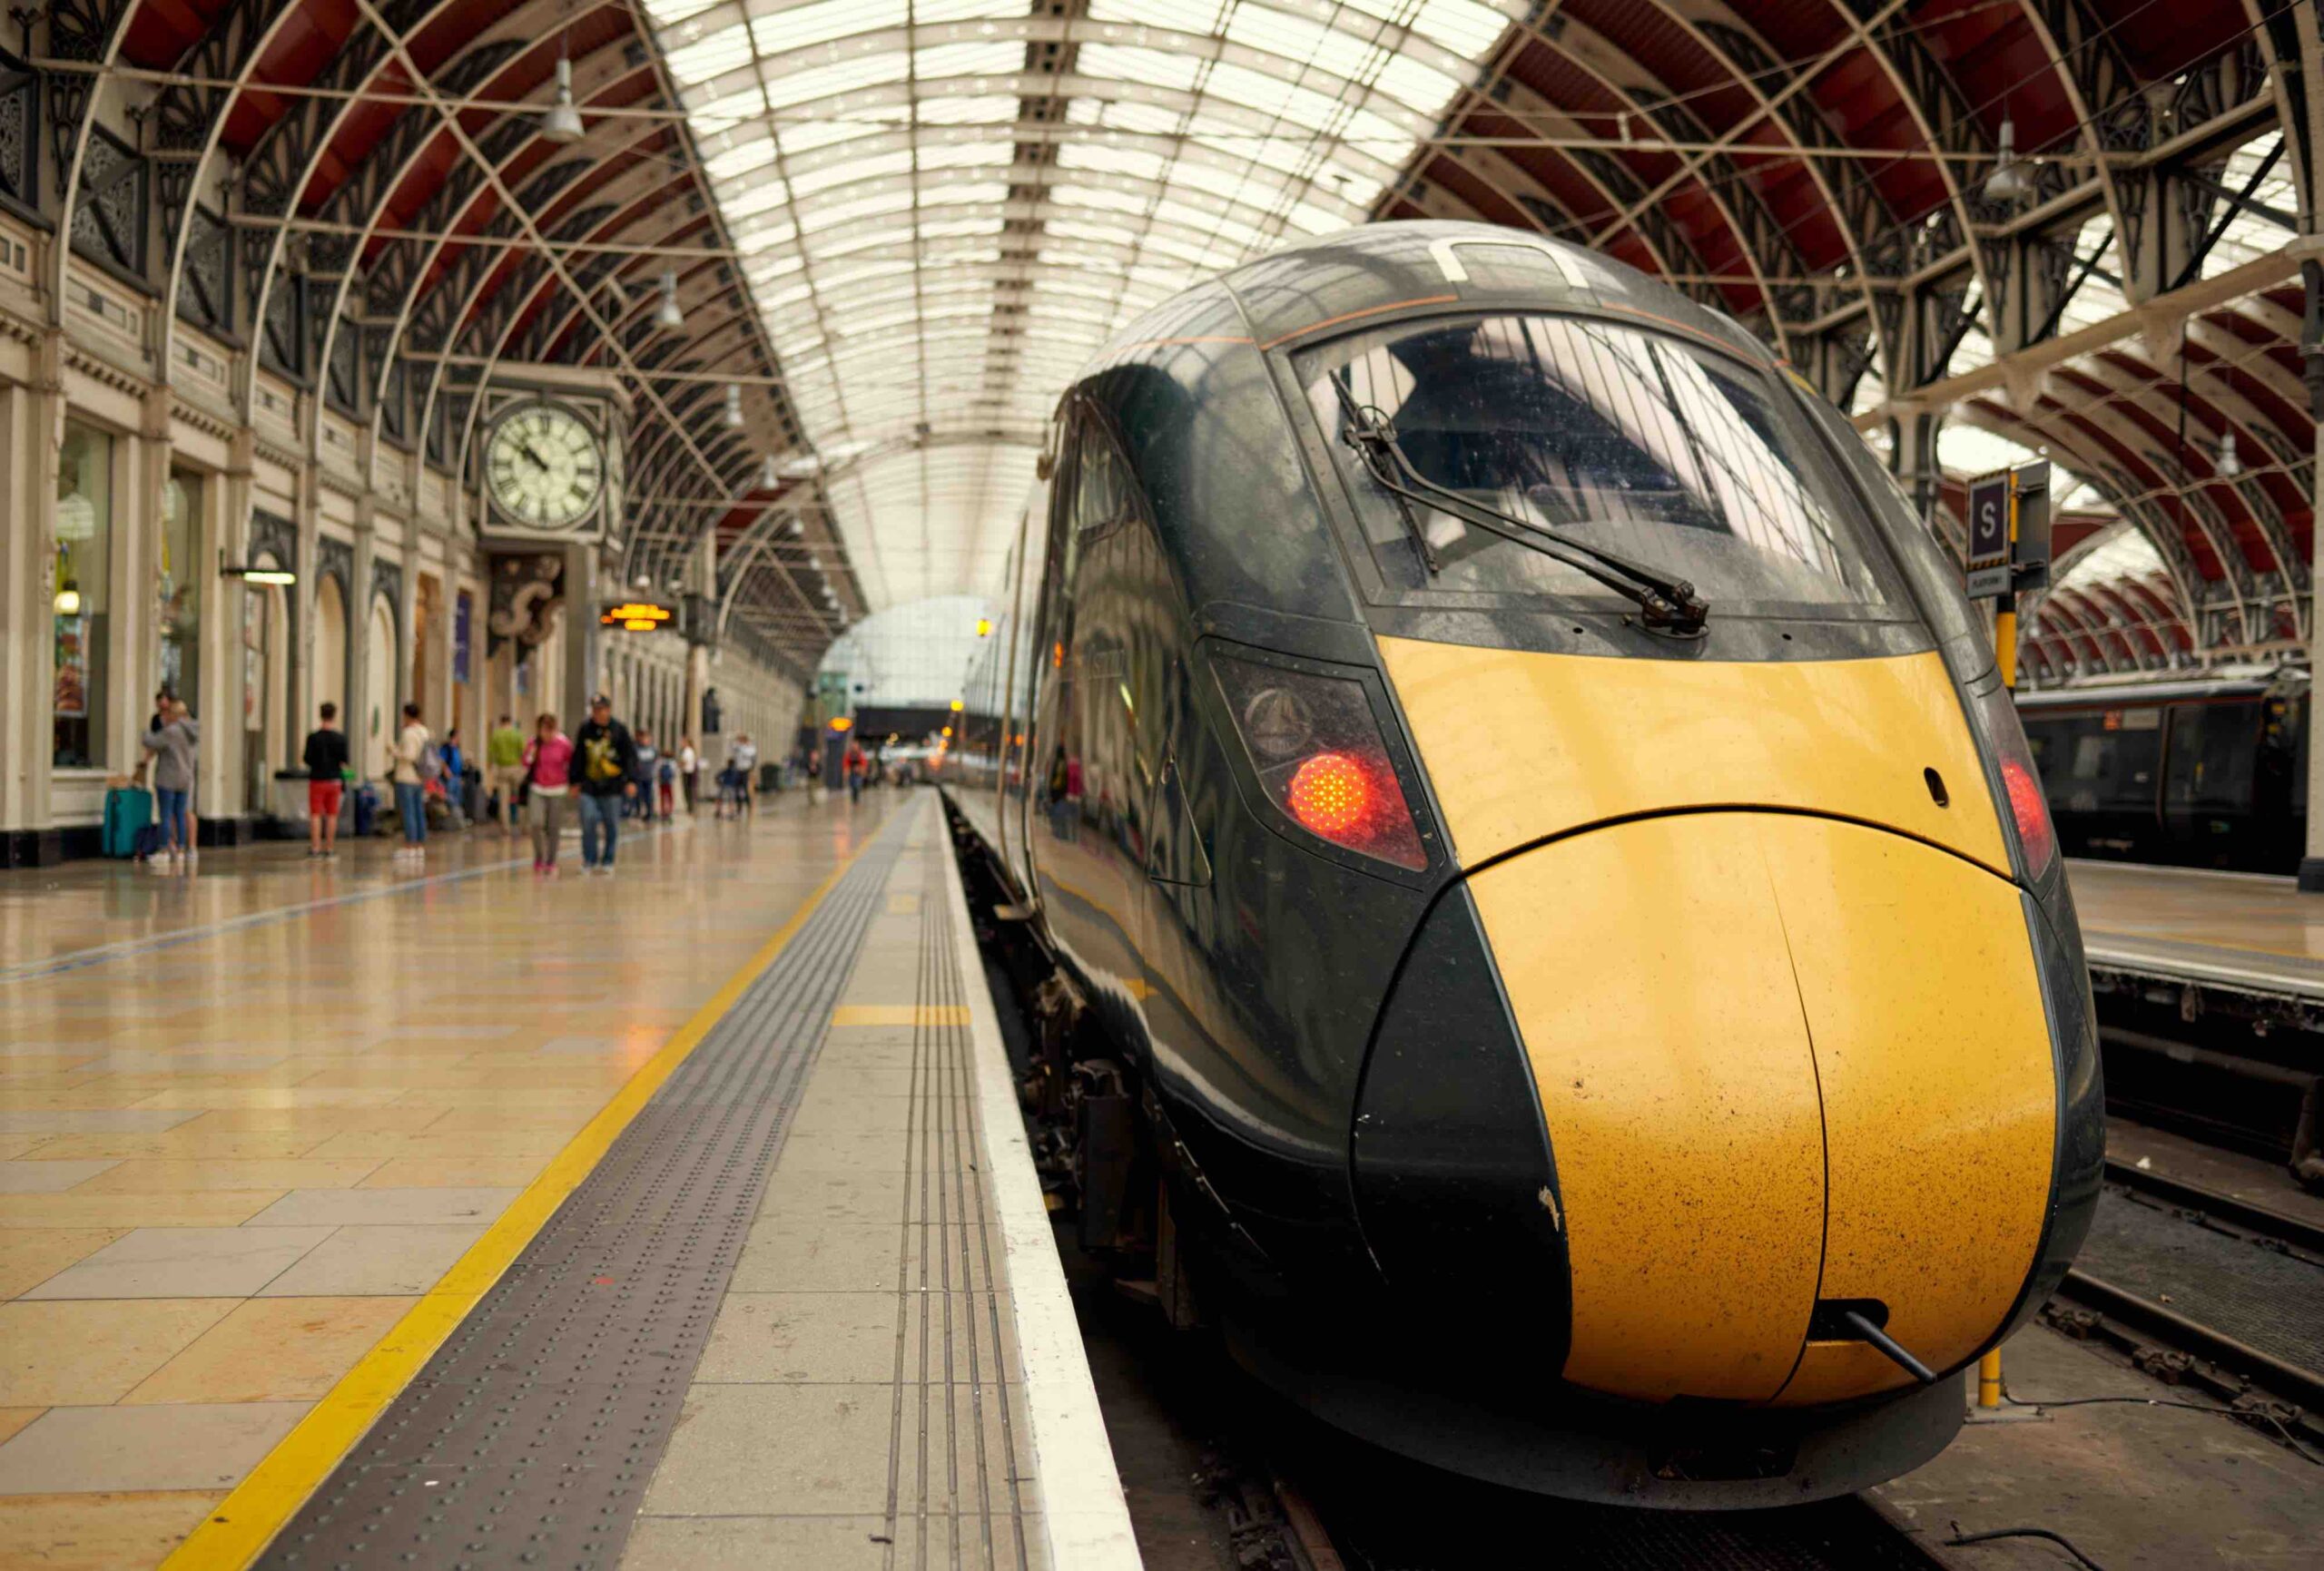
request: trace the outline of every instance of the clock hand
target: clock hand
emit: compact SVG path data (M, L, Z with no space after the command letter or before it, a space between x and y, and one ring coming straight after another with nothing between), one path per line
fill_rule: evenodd
M546 460L541 457L529 443L520 441L519 448L529 460L546 473L549 467Z

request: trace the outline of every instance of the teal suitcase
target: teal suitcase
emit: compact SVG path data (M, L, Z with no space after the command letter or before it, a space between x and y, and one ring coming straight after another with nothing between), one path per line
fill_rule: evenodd
M104 801L102 840L103 854L110 858L128 859L133 855L137 832L153 821L153 800L150 791L133 786L108 790Z

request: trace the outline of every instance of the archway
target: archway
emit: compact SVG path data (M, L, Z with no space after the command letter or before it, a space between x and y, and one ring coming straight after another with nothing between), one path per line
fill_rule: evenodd
M316 605L315 669L313 673L313 702L319 706L326 702L339 706L343 726L354 735L358 718L350 712L346 687L349 647L349 618L344 589L336 576L325 574L318 582Z
M389 773L389 757L397 730L397 686L398 666L394 615L391 604L384 596L374 597L369 619L366 668L367 684L363 712L363 772L366 778L383 779Z

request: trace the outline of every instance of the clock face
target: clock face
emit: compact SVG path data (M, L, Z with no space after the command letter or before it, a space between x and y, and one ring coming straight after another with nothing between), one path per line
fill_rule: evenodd
M596 433L576 414L555 404L537 403L520 407L500 418L491 432L486 455L488 487L495 504L512 523L550 529L569 527L589 515L596 505L606 479L604 457Z

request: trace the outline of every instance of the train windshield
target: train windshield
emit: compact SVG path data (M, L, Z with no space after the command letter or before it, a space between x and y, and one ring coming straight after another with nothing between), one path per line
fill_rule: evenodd
M1845 506L1807 431L1762 373L1709 348L1605 321L1535 314L1413 322L1338 340L1301 356L1295 369L1339 466L1382 574L1392 590L1596 598L1606 591L1572 565L1419 502L1403 502L1377 484L1350 436L1350 409L1386 421L1403 457L1424 480L1542 529L1691 582L1713 614L1907 615L1887 568ZM1413 535L1425 535L1433 570Z

